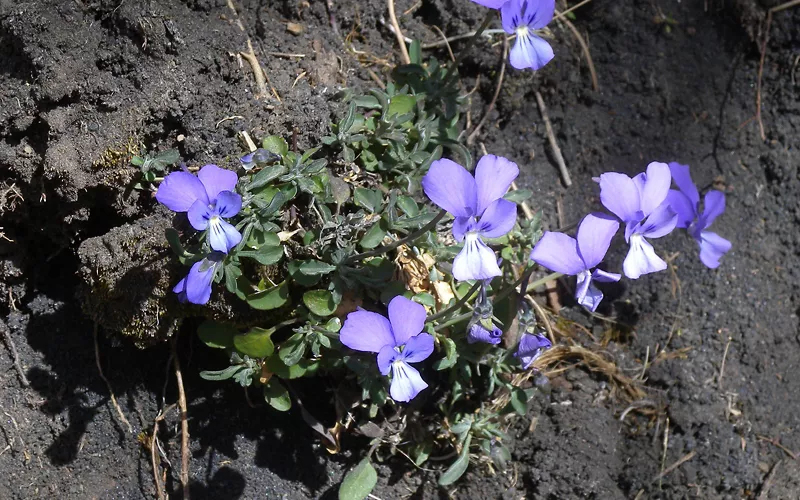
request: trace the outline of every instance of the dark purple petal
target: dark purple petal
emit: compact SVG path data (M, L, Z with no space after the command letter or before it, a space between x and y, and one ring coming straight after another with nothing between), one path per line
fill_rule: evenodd
M688 165L683 165L676 162L670 162L669 166L672 178L679 189L687 198L693 207L693 211L696 212L700 199L697 188L691 178Z
M456 217L453 222L452 231L454 238L457 242L461 242L463 239L465 234L475 228L476 224L474 217Z
M555 4L555 0L528 0L523 2L525 12L524 15L525 21L530 29L543 29L552 19L554 14Z
M208 228L209 224L209 220L212 216L217 215L215 211L211 210L207 204L197 199L193 204L188 211L187 214L188 219L193 228L199 231L202 231Z
M424 381L417 370L404 362L399 361L392 363L392 379L390 387L390 395L395 401L402 402L407 402L414 398L420 392L429 386Z
M577 303L593 312L596 310L603 297L603 293L595 287L592 281L592 275L587 271L578 274L575 296Z
M667 202L675 213L678 215L676 228L688 228L697 216L695 206L685 194L676 190L670 190L667 197Z
M518 26L521 19L521 0L508 0L501 5L500 10L502 25L506 33L511 34L516 34L516 29Z
M647 274L664 270L667 268L666 262L656 255L652 245L648 242L639 234L633 234L630 239L630 247L627 255L623 263L623 271L626 276L631 279L637 279L641 276Z
M477 190L475 180L465 168L448 159L440 159L432 163L428 172L421 181L424 192L432 202L457 217L468 217L476 214L477 202Z
M233 248L241 242L242 236L236 228L227 222L217 216L213 216L209 221L208 231L207 236L212 249L219 252L227 253Z
M544 336L540 334L535 334L523 333L519 343L517 351L515 355L519 360L523 368L526 369L547 349L552 348L552 343Z
M173 292L177 294L179 302L184 303L188 302L186 291L186 279L184 276L173 289Z
M644 216L640 209L640 195L639 190L634 182L631 178L624 174L613 172L609 172L601 175L599 181L601 191L600 194L601 203L610 211L624 222L634 221L639 222Z
M420 333L407 341L402 351L401 355L404 361L408 363L418 363L428 358L434 352L434 339L430 334L424 333Z
M581 222L577 231L577 250L584 263L584 269L590 269L598 265L604 258L610 245L612 239L619 229L619 223L611 217L605 214L599 213L590 213Z
M392 364L395 360L401 357L400 353L392 346L386 344L379 352L377 356L377 362L379 370L382 375L388 375Z
M506 234L513 228L516 221L517 213L517 204L504 199L498 199L491 203L483 214L478 222L477 229L482 237L491 238L497 238Z
M195 304L205 304L209 301L211 294L211 287L216 269L217 262L208 259L204 259L194 264L193 264L185 280L185 291L188 302Z
M709 227L717 217L725 212L726 201L725 194L720 191L712 190L707 192L704 198L704 210L698 221L698 225L704 228Z
M229 218L239 213L242 207L242 199L240 195L230 191L221 191L216 200L216 210L219 215L224 218Z
M646 217L651 213L665 201L671 184L671 178L670 169L667 164L659 162L652 162L648 165L643 187L641 189L641 195L640 208Z
M454 259L452 273L455 279L459 281L474 280L486 280L502 274L497 262L494 252L475 234L466 235L464 247Z
M222 169L216 165L210 164L205 166L198 172L198 176L204 187L210 202L215 201L220 193L224 191L234 191L238 178L236 173L228 170Z
M616 273L611 273L604 271L600 269L595 269L592 273L593 280L600 282L617 282L621 279L621 275Z
M389 320L380 314L363 310L358 310L348 314L340 333L340 341L344 345L356 351L379 353L386 346L394 347L394 338Z
M664 202L662 205L655 209L636 231L646 237L651 238L660 238L672 232L676 226L678 218L677 214L672 210L668 202Z
M719 259L730 250L732 246L731 242L710 231L701 231L699 241L700 249L700 258L704 265L712 269L717 268L720 264Z
M545 232L541 239L536 244L530 255L531 260L553 271L568 275L576 275L586 269L585 265L578 252L577 245L577 241L573 238L563 233L555 232Z
M162 204L171 210L177 212L187 212L198 199L208 205L208 197L201 181L195 176L187 172L180 171L168 174L160 184L156 194L156 199Z
M527 69L538 70L542 68L554 58L554 53L552 48L548 42L541 38L531 33L518 33L516 41L509 53L509 61L512 67L519 70Z
M469 330L467 336L467 341L471 344L479 342L495 345L499 344L502 340L502 332L499 328L495 327L490 331L483 327L480 322L476 322Z
M485 155L479 161L475 170L475 180L477 187L477 210L476 215L482 216L489 206L496 200L503 198L512 183L519 174L519 169L517 165L506 158L493 155Z
M388 313L394 340L394 346L399 346L405 344L409 339L423 331L426 315L425 307L399 294L391 300L388 306Z
M499 9L505 4L507 0L472 0L473 2L486 7L493 9Z

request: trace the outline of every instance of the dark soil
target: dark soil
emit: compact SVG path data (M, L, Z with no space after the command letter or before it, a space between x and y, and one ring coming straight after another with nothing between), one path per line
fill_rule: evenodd
M800 450L800 330L798 326L800 222L800 7L774 15L762 84L764 141L754 118L762 20L773 1L595 0L577 11L576 27L587 37L602 89L593 92L581 49L565 25L552 23L556 60L535 75L510 71L496 107L478 139L490 152L516 160L550 227L575 220L600 204L592 177L608 170L636 173L653 160L689 163L698 185L726 190L729 208L713 227L735 245L717 271L703 268L694 242L680 234L657 241L662 255L677 254L673 269L611 290L603 313L634 327L632 334L613 340L607 350L627 375L642 378L649 403L619 419L629 403L604 378L579 367L554 379L527 416L512 423L514 464L493 476L475 464L453 493L460 498L756 498L799 498L798 465L789 454ZM122 332L145 345L165 336L175 320L151 303L151 297L166 297L178 271L159 236L172 220L145 192L129 189L137 169L127 165L129 145L141 142L154 149L178 148L186 163L232 165L241 151L235 132L280 134L308 148L325 132L337 105L328 98L341 86L372 86L366 63L393 58L394 37L380 22L386 15L383 1L334 0L330 14L324 2L236 2L247 33L241 32L224 0L0 2L0 232L0 325L15 343L29 387L23 387L6 348L0 354L0 498L141 498L155 495L150 457L135 435L150 428L161 406L176 399L167 343L141 351ZM343 472L357 460L360 441L345 435L342 454L330 457L295 411L285 414L248 406L240 387L202 381L196 373L223 362L194 340L189 324L178 345L189 399L192 492L195 498L334 498ZM467 0L424 0L400 19L407 35L437 41L434 24L451 36L477 27L484 11ZM434 472L416 471L398 458L379 468L378 498L445 497ZM482 81L470 104L474 124L491 98L502 47L483 42L464 60L464 88ZM575 185L564 189L553 162L533 90L543 94ZM256 100L252 70L237 55L249 36L277 94ZM179 425L173 412L160 436L173 467L167 479L168 492L179 494ZM101 364L135 433L119 422L94 361L93 322L99 322ZM612 267L621 265L624 247L609 256ZM299 36L287 32L287 20L304 26ZM689 455L689 459L657 479L662 469ZM319 399L319 386L296 389ZM303 58L274 56L270 52L305 54ZM396 8L405 12L415 2L403 1ZM587 321L576 309L564 314ZM353 30L352 46L341 40Z

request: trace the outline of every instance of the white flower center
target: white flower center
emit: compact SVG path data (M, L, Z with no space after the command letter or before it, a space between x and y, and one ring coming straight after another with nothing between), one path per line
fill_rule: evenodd
M529 29L527 25L521 25L516 28L516 31L518 38L522 38L527 37L529 33Z

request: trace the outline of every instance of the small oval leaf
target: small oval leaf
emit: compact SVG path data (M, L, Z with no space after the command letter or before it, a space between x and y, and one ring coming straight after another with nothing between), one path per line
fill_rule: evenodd
M346 475L339 489L339 500L364 500L371 492L377 483L377 474L368 457L364 459Z
M270 337L274 333L275 329L265 329L254 327L245 334L238 334L233 337L233 345L238 351L252 358L266 358L272 355L274 351L274 345Z
M313 290L306 292L303 296L303 301L312 313L322 317L329 316L335 312L338 304L334 300L332 293L326 290Z

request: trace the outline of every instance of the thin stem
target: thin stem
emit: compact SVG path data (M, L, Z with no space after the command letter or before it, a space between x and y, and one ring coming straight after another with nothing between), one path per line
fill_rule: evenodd
M447 213L443 208L431 221L417 231L391 243L377 248L373 250L352 256L344 261L341 265L347 265L367 258L384 254L397 248L402 245L419 237L435 227Z
M476 42L480 37L484 31L495 17L495 11L490 8L484 20L480 26L469 41L466 47L462 49L456 59L452 64L445 75L443 82L442 88L446 88L450 79L469 50Z
M441 318L454 311L457 310L466 303L469 299L477 290L481 286L481 282L479 279L470 289L467 293L466 293L455 303L451 306L445 309L426 318L426 323L434 321Z
M549 274L542 278L529 284L526 291L528 293L534 290L538 287L544 285L548 282L559 278L563 276L563 273L555 272L550 274Z

